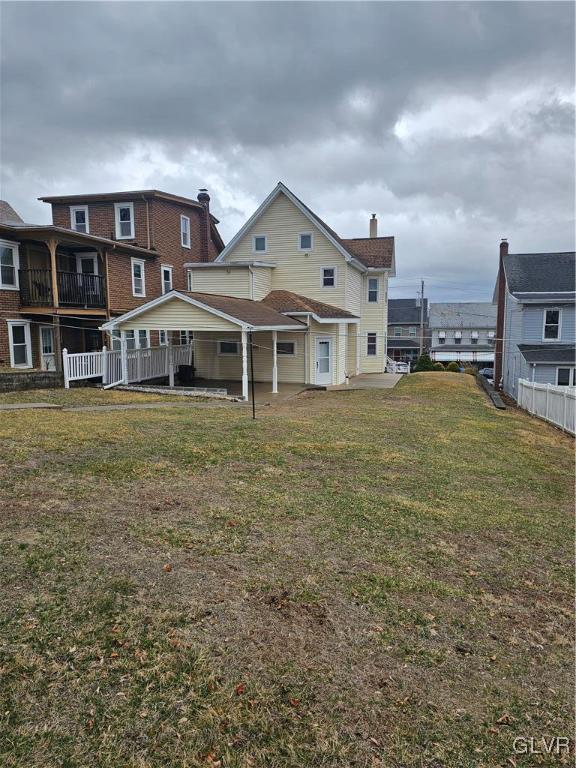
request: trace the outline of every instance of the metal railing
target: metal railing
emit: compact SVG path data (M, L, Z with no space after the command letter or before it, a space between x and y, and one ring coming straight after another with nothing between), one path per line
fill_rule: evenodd
M56 275L59 301L60 306L73 306L87 308L102 308L106 307L104 278L100 275L73 272L57 271ZM24 306L53 306L53 299L51 273L50 269L20 269L19 274L21 301Z

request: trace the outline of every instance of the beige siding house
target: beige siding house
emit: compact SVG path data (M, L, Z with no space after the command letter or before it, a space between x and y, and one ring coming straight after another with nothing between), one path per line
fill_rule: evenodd
M280 182L268 197L214 261L188 264L188 292L173 291L105 324L102 328L118 337L137 330L189 331L193 333L195 376L210 380L242 380L242 393L247 398L248 350L251 346L255 381L270 382L275 392L280 381L331 387L359 374L384 372L387 360L387 312L388 278L394 275L394 237L377 237L375 216L370 222L370 238L342 239Z

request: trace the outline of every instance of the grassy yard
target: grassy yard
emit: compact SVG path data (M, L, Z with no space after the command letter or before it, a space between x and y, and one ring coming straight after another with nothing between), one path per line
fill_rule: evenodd
M152 402L165 402L169 400L177 400L185 398L173 393L169 395L137 392L109 390L93 387L75 387L68 390L62 388L50 389L36 389L5 392L0 392L0 404L31 403L45 403L66 406L105 405ZM186 402L190 402L190 398L186 398Z
M0 765L12 767L216 768L403 767L451 768L550 765L547 759L513 754L515 736L571 735L572 717L573 442L546 425L512 409L501 413L491 407L470 376L422 373L406 378L392 391L309 393L262 412L254 424L247 409L189 408L116 412L4 412L0 417L0 481L2 584L0 599Z

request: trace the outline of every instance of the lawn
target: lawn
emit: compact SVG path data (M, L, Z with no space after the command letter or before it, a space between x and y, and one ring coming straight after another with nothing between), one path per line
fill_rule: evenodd
M262 411L255 423L244 408L182 408L112 412L4 412L0 417L0 480L2 581L0 615L0 765L12 767L216 768L403 767L451 768L550 765L549 758L513 754L513 738L572 734L573 444L566 436L516 410L495 411L470 376L442 373L407 376L393 391L310 393Z
M37 389L0 392L0 405L22 403L45 403L67 407L101 405L118 405L132 403L163 402L183 399L189 403L190 397L179 396L175 393L166 394L157 394L118 390L106 390L94 387L74 387L67 390L62 388L52 389Z

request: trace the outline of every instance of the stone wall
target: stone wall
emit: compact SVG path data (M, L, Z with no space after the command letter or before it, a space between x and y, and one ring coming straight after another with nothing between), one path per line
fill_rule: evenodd
M24 372L5 372L0 373L0 392L23 390L36 389L59 388L63 387L63 381L62 374L58 372L34 371L28 371Z

